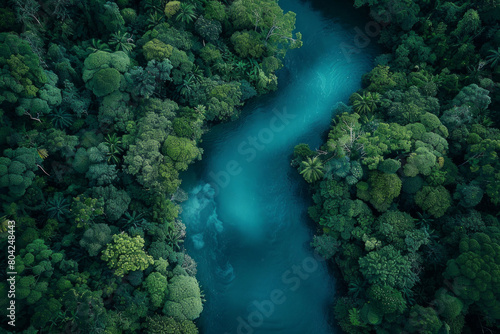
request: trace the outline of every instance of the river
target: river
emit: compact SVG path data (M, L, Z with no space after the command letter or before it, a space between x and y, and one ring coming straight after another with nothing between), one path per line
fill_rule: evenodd
M302 33L304 44L302 48L289 51L284 62L284 68L278 72L279 87L276 92L254 99L247 104L238 120L213 127L203 138L204 159L194 164L183 176L182 188L189 193L189 199L182 204L182 219L187 227L187 251L198 263L197 277L207 300L201 317L197 322L203 334L255 333L318 334L335 332L331 311L335 296L335 279L324 261L315 257L310 244L315 229L307 214L307 209L311 202L307 186L295 169L289 165L294 145L303 142L310 144L312 149L319 148L325 133L329 128L334 105L341 101L346 102L351 93L360 87L362 74L370 70L377 52L375 47L376 41L356 37L356 28L363 32L369 19L366 12L353 9L351 1L281 0L280 5L284 10L297 12L296 28ZM361 42L369 45L354 51L348 47Z

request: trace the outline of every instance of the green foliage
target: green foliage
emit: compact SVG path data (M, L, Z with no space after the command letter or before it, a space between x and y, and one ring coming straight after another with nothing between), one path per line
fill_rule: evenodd
M143 284L144 287L150 296L152 305L156 308L161 307L164 303L168 292L167 287L168 282L166 277L158 272L153 272L148 275Z
M178 170L186 170L188 166L195 158L199 158L201 154L200 150L196 147L196 143L186 138L173 136L168 136L166 140L162 146L162 153L167 156L174 161L175 167Z
M68 201L64 198L63 194L58 192L54 196L47 200L46 205L46 210L48 213L48 217L52 218L56 218L59 222L63 222L65 218L69 215L69 211L70 205Z
M232 82L230 83L225 83L211 87L207 90L208 96L208 102L206 115L206 119L210 121L213 120L227 120L236 116L236 107L242 105L240 101L241 97L240 82Z
M180 7L180 2L178 1L170 1L166 3L164 10L165 16L169 19L172 17L179 11Z
M437 334L442 325L434 308L428 307L423 307L419 305L414 305L410 310L410 317L407 323L407 329L411 332L415 332L429 334Z
M257 32L253 31L245 31L241 32L237 31L231 37L231 41L237 54L243 58L249 57L256 58L261 57L264 51L264 46L260 40L260 36Z
M198 318L203 308L200 293L200 289L198 283L195 278L188 276L176 276L170 280L168 287L169 291L168 296L163 309L163 313L168 316L170 316L178 320L194 320Z
M130 271L140 270L144 270L154 263L153 259L143 250L144 244L144 240L140 236L132 237L125 233L120 234L116 234L112 236L113 242L108 244L106 248L102 253L101 259L107 262L109 268L114 270L114 274L119 277L122 277Z
M115 51L123 51L127 53L131 52L135 46L136 45L131 42L133 41L131 35L128 33L123 33L120 31L111 34L111 39L109 43L110 45L115 47Z
M387 210L390 206L395 198L399 196L402 186L402 182L400 178L395 174L390 174L382 173L375 171L370 173L369 180L370 188L369 192L370 198L370 202L378 211L382 212Z
M91 54L85 59L82 78L86 84L87 88L93 91L94 94L99 97L105 96L119 89L122 78L121 72L122 73L126 72L130 64L130 60L126 53L122 51L117 51L113 53L102 51L98 51Z
M111 234L111 230L108 225L104 224L95 224L85 231L80 241L80 245L87 250L90 256L97 256L100 252L112 239Z
M31 185L35 177L34 172L38 169L37 165L41 160L35 148L26 148L22 147L14 150L10 149L3 150L3 157L0 157L0 188L8 188L10 196L15 199L23 196Z
M216 20L220 22L223 22L227 17L226 9L224 5L221 2L212 0L207 2L207 4L205 8L205 17L208 19L212 20Z
M215 63L221 60L222 56L220 52L213 44L209 43L201 49L200 56L203 60L210 64Z
M195 31L206 41L211 43L215 43L218 39L222 31L222 27L219 21L206 19L201 15L197 20L195 24Z
M377 108L377 104L380 100L381 97L379 93L375 92L373 93L369 92L363 92L363 94L355 93L352 95L350 99L354 108L355 112L361 115L372 114Z
M177 320L171 317L167 316L154 315L154 316L148 318L147 320L146 327L149 333L154 334L198 334L198 330L192 321L188 320Z
M47 82L47 77L41 65L38 57L33 51L29 43L13 33L0 33L0 69L0 85L2 92L0 96L0 105L5 101L11 103L16 103L19 98L34 98L41 87Z
M477 84L472 84L461 89L458 95L453 99L451 103L455 106L466 106L470 107L473 111L479 112L487 109L491 102L491 98L489 96L489 91L485 89L481 88Z
M321 160L318 156L312 157L314 158L307 157L307 160L302 161L300 174L302 174L304 178L307 182L311 183L315 182L319 180L323 177L323 164Z
M400 250L404 250L406 246L405 243L405 238L409 232L411 232L415 227L414 220L407 212L395 211L390 210L385 212L380 216L378 217L376 226L377 230L377 236L384 241Z
M172 68L171 62L167 59L163 60L162 62L158 62L154 59L149 61L147 67L144 68L137 66L131 69L125 74L125 78L127 86L127 90L134 96L137 98L149 98L155 91L160 84L167 80L171 80L170 75Z
M367 78L371 84L368 86L368 90L374 92L383 93L388 90L397 86L397 81L395 81L394 74L390 72L388 66L384 66L378 65L372 71L367 74Z
M334 237L324 234L318 236L314 236L313 241L311 244L319 254L327 260L333 257L337 252L340 244Z
M429 186L425 186L417 192L415 198L415 202L419 207L433 215L434 217L438 218L444 215L452 203L452 199L448 190L442 186L433 187Z
M395 123L381 123L373 133L374 134L366 133L358 139L358 144L362 145L365 155L362 161L370 169L376 169L378 165L383 159L384 154L391 152L406 152L410 151L411 145L410 139L411 135L407 128Z
M418 147L407 159L407 163L403 166L405 176L410 177L414 177L420 174L426 175L430 175L432 171L432 167L436 166L436 156L429 151L426 147Z
M455 293L466 305L475 304L480 307L480 312L495 319L499 319L500 315L500 309L498 305L499 293L494 277L496 276L500 268L499 255L500 250L498 242L499 240L499 234L497 229L491 229L488 234L484 233L476 233L471 236L464 236L460 242L459 247L460 255L456 258L448 261L444 277L455 281L456 289Z
M370 287L367 291L367 295L370 300L371 307L376 309L383 314L399 313L399 314L404 312L406 308L406 302L401 293L401 292L387 285L381 285L375 284Z
M441 289L436 292L436 307L438 307L441 312L442 316L447 319L451 319L455 318L460 315L464 307L464 306L460 299L448 293L445 289Z
M387 285L396 289L410 288L413 287L417 280L417 277L412 270L408 256L403 255L391 245L383 247L379 250L370 252L365 256L359 259L360 271L370 284L374 284Z
M483 198L484 192L482 188L478 184L473 183L469 184L458 184L455 192L453 196L454 200L459 200L458 204L466 208L471 208L479 204Z
M383 161L378 165L378 170L383 172L384 173L389 174L393 174L397 172L400 168L401 166L401 162L397 160L391 159L387 159Z
M159 40L155 38L145 44L143 48L144 57L149 61L151 60L162 61L169 58L172 54L173 48L171 45L168 45Z
M195 6L191 4L183 2L181 2L176 16L176 21L189 24L195 20L197 16L196 13Z
M95 220L96 218L104 213L103 206L103 201L98 199L85 196L81 195L74 198L72 203L71 210L76 222L78 227L82 227L87 226Z

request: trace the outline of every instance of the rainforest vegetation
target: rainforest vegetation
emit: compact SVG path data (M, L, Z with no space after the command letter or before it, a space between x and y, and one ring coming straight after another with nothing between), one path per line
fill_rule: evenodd
M359 44L378 41L384 53L376 58L373 70L363 76L362 89L352 94L348 103L335 106L336 115L323 145L317 149L301 143L295 147L293 163L311 186L314 205L309 208L309 215L319 225L312 245L339 270L344 289L337 298L333 310L336 320L345 333L425 333L429 334L496 333L500 332L500 223L498 219L500 198L500 99L498 93L500 78L500 2L494 0L458 1L355 0L355 7L369 6L374 21L359 30L358 43L345 52L363 52Z
M9 304L7 293L11 290L4 268L17 273L15 289L16 313L15 329L2 320L2 329L18 333L199 333L194 321L203 310L204 294L196 278L196 264L183 248L185 225L178 219L179 204L187 195L179 189L179 174L203 154L199 146L203 134L211 124L236 118L245 100L277 89L277 71L287 50L301 46L301 35L293 33L296 14L283 12L274 0L241 0L222 2L211 0L166 1L162 0L39 0L0 1L0 241L2 251L15 244L14 259L1 255L0 304L3 316Z

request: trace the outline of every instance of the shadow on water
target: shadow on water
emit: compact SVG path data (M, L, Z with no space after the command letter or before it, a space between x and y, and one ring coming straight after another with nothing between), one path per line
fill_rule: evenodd
M315 257L310 244L315 229L307 215L307 209L311 202L307 187L299 175L290 165L290 155L295 145L302 142L307 143L314 149L321 145L323 133L329 129L333 106L340 101L346 102L350 94L359 88L362 74L370 70L377 50L370 46L350 56L349 62L342 51L342 44L352 43L356 33L354 27L363 28L368 19L365 12L352 9L348 1L330 1L327 5L318 0L283 0L279 3L285 11L297 12L297 30L303 34L304 47L289 52L279 73L279 88L277 92L255 99L245 106L240 118L233 122L216 126L203 137L204 159L192 166L183 176L183 187L189 194L189 199L183 203L182 218L187 227L186 247L198 264L198 277L207 300L201 318L197 321L203 334L245 333L263 334L276 333L299 334L309 333L322 334L337 332L331 323L330 311L335 295L334 277L325 262Z

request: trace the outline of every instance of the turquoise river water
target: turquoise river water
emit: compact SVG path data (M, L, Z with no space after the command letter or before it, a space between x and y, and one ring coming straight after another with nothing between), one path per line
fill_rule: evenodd
M185 173L182 188L189 193L189 199L183 203L182 221L187 225L186 247L189 253L198 263L198 277L207 301L198 324L203 334L266 334L270 333L307 334L335 333L331 312L335 294L335 280L325 263L315 256L310 244L315 230L306 212L311 200L305 183L295 169L290 166L291 154L295 145L302 142L308 143L314 149L319 147L331 121L333 107L340 101L346 102L351 93L360 87L362 74L371 69L376 52L375 39L366 47L346 58L347 46L360 42L356 28L363 30L369 20L366 12L353 9L351 1L281 0L280 5L284 10L297 12L296 28L303 34L304 47L289 51L279 74L279 89L275 92L253 100L247 103L239 120L216 126L203 138L204 158Z

